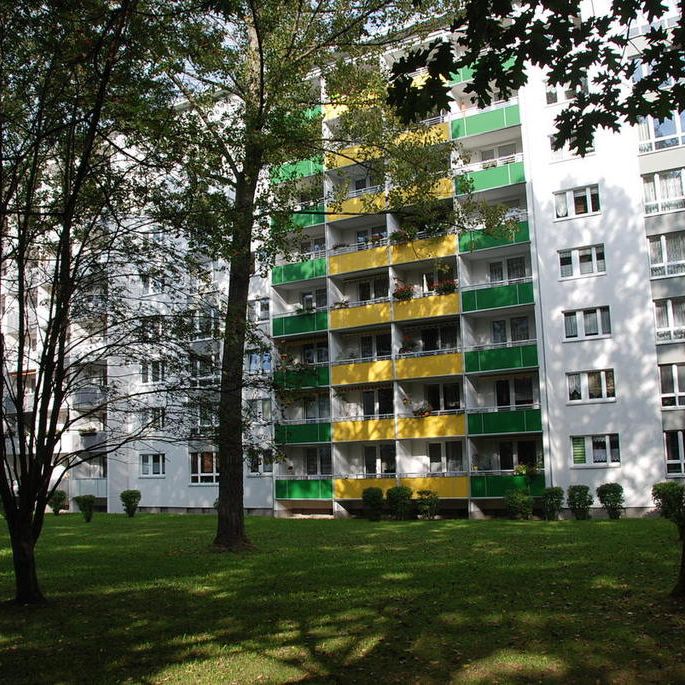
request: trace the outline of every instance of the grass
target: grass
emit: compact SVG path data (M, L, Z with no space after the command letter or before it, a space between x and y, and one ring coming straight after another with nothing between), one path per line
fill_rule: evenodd
M425 685L452 683L685 683L685 612L666 595L675 581L679 555L675 526L661 519L554 523L493 521L391 522L249 519L249 532L257 550L240 556L209 551L215 521L209 516L138 515L134 519L97 513L90 525L74 515L50 516L38 548L39 574L50 605L31 609L3 605L0 609L0 681L17 685L25 683L414 683ZM12 597L13 582L7 536L0 534L0 597Z

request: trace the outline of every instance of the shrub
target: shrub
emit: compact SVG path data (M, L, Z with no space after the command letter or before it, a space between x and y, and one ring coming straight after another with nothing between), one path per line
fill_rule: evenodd
M685 515L685 485L674 481L667 481L655 484L652 488L652 497L655 503L657 509L661 516L677 523L683 522Z
M141 497L141 492L138 490L125 490L120 493L120 498L126 513L128 517L133 517L137 510Z
M572 485L568 487L567 496L567 504L572 511L576 520L586 520L590 518L589 509L594 500L589 491L589 487L584 485Z
M60 511L68 509L68 497L67 493L63 490L55 490L51 496L48 501L48 505L52 510L55 515L59 515Z
M543 501L543 507L546 520L557 520L561 509L563 505L564 495L564 490L560 487L549 487L544 489L542 497Z
M398 520L405 520L409 517L411 510L411 498L412 492L411 488L404 486L396 486L389 489L386 494L387 501L392 517Z
M619 483L604 483L599 486L596 491L598 499L607 512L610 519L619 519L623 510L624 501L623 488Z
M432 520L436 517L439 505L439 495L434 491L427 489L425 490L419 490L417 493L417 501L416 499L418 513L421 518Z
M94 495L82 495L74 498L74 500L78 506L86 522L90 522L93 516L96 499Z
M368 519L372 521L378 521L380 520L383 507L383 492L381 488L377 487L370 487L363 490L362 495L362 502Z
M504 503L507 513L511 519L518 520L528 520L531 518L533 509L533 498L526 492L518 490L510 490L505 493Z

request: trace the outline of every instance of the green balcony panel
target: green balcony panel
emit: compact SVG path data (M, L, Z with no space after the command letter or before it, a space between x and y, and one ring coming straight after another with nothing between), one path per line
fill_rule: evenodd
M465 372L481 372L524 368L538 366L537 346L534 344L508 348L498 348L487 350L469 351L465 352Z
M303 228L323 223L325 219L325 210L324 203L322 202L312 206L306 210L295 212L292 216L292 222L297 226Z
M516 125L520 125L520 114L518 104L509 106L453 120L451 123L451 134L453 139L476 135L493 131Z
M534 302L532 282L525 282L466 291L462 291L462 311L466 312L529 304Z
M272 320L272 335L275 337L281 336L294 335L328 330L328 314L325 310L321 312L303 313L278 317Z
M326 276L327 272L327 266L326 257L309 260L308 261L275 266L272 271L272 284L276 285Z
M454 72L450 72L450 85L454 85L468 81L473 77L473 69L470 67L463 67Z
M332 499L333 493L332 479L328 478L318 480L300 479L277 479L275 485L275 493L276 499Z
M318 104L305 110L304 114L305 118L314 119L323 116L323 109L322 105Z
M303 444L323 442L330 442L331 438L331 423L312 423L304 424L277 424L275 427L275 441L279 444Z
M324 168L322 156L314 158L287 163L281 165L272 170L271 175L271 181L274 183L280 183L317 174L322 173Z
M297 389L311 387L324 387L330 385L329 376L329 366L319 366L317 367L287 370L279 370L274 373L274 383L279 387L287 389Z
M482 230L467 231L459 236L459 251L462 253L507 245L527 242L530 240L529 231L529 226L527 221L519 222L518 229L514 235L498 234L487 233Z
M481 170L470 172L466 175L473 181L473 191L478 192L525 182L525 175L523 162L512 162L512 163ZM455 192L459 195L459 188L455 186Z
M542 431L540 409L521 409L515 410L467 414L468 436L477 435L534 432Z
M515 490L527 492L534 496L541 496L545 487L545 478L544 474L538 474L533 476L501 475L494 475L472 476L470 480L471 490L471 497L503 497L508 491Z

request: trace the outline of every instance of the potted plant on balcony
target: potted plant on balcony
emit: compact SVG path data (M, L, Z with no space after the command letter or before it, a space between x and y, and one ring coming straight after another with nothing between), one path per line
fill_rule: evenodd
M410 236L405 230L401 230L393 231L389 236L389 241L394 244L398 244L407 242L410 240Z
M340 249L349 247L349 243L339 242L334 244L333 244L331 249L335 251Z
M413 299L414 291L412 286L404 284L395 287L393 294L393 299L400 301L407 301Z
M417 343L414 339L409 336L403 336L401 345L399 349L399 354L407 354L416 351L417 347Z
M341 298L340 300L333 303L332 306L333 309L337 309L348 308L349 304L349 299L347 298Z
M414 406L412 412L415 417L425 417L431 415L433 408L427 401L423 401Z
M434 287L435 293L439 295L445 295L453 293L457 291L457 285L455 279L445 279L437 281Z

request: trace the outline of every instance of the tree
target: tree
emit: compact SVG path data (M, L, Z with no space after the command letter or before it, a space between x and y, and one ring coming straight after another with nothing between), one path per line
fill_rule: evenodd
M449 104L449 74L463 68L473 69L473 79L465 89L480 107L490 104L494 96L505 99L527 83L527 64L546 68L548 83L572 90L576 97L556 116L558 135L554 141L558 150L565 144L582 154L591 146L595 130L600 127L617 131L622 123L637 124L643 117L670 118L674 112L685 108L685 19L680 10L668 3L650 1L610 2L595 14L586 15L578 0L564 5L543 0L521 3L486 0L468 0L458 12L451 26L451 36L411 52L394 66L388 97L405 119ZM421 68L427 68L427 79L420 85L413 84L411 74Z
M685 486L675 481L666 481L652 486L652 497L660 514L665 518L671 521L677 526L682 549L680 569L678 580L671 593L675 597L685 597Z
M321 196L321 179L308 182L286 174L277 177L278 183L268 184L268 172L286 163L337 153L352 144L359 146L354 158L367 167L373 179L393 178L382 209L368 196L361 211L375 213L411 206L405 217L417 227L421 222L453 223L454 215L436 202L437 181L448 175L451 144L438 141L423 125L412 125L410 132L382 105L385 81L380 55L403 41L421 37L434 25L426 22L436 8L426 6L419 12L408 2L322 0L314 5L288 0L211 2L207 23L215 28L217 41L193 55L184 66L186 74L173 78L186 103L179 116L179 139L177 176L162 195L179 188L169 216L170 223L185 224L204 248L230 262L230 277L224 328L217 442L220 466L217 534L214 543L218 548L236 550L249 545L243 522L243 422L241 397L248 289L256 251L259 263L267 268L276 252L290 253L297 230L291 214L319 211L306 203ZM322 137L321 102L345 111L337 126ZM328 198L326 212L339 212L351 179L342 176ZM389 26L406 26L413 22L415 28L393 36L381 30Z
M174 96L155 72L156 48L162 38L167 51L173 45L176 23L152 2L90 0L84 3L18 3L4 4L0 32L2 98L0 102L0 255L3 332L0 338L2 381L0 388L0 434L2 454L0 493L11 540L18 604L44 602L37 577L34 551L43 526L46 505L66 471L156 430L157 419L150 415L132 426L126 418L130 409L174 412L174 390L181 390L182 381L157 385L154 391L131 392L128 364L150 359L152 350L165 345L149 368L183 371L185 355L174 331L185 323L175 315L175 302L185 302L182 292L168 291L163 313L129 284L142 273L149 283L177 283L185 267L173 238L161 241L145 211L149 175L144 153L122 149L122 136L143 143L150 124L170 113ZM110 359L117 358L117 374L111 374Z

